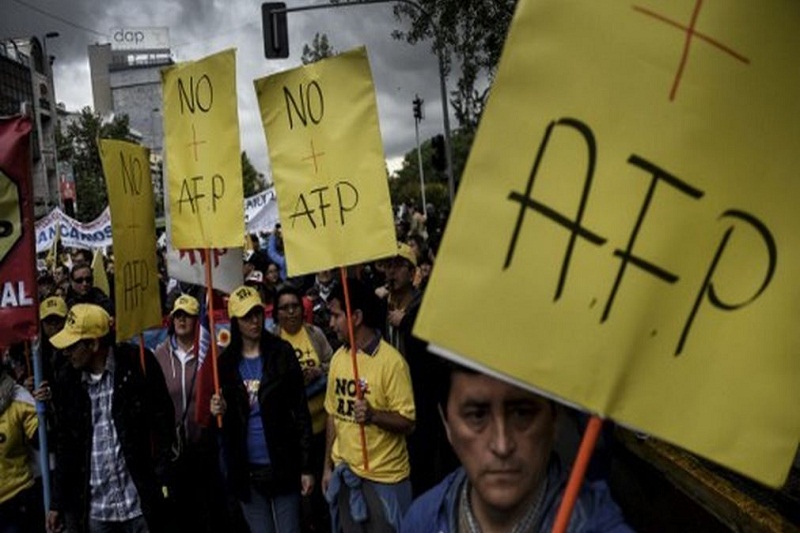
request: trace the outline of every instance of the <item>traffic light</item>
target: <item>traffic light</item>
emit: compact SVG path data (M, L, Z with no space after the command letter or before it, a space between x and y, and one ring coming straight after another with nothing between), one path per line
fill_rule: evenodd
M436 135L431 140L433 151L431 158L431 163L434 168L439 171L446 171L447 162L445 152L445 144L443 135Z
M277 13L273 11L286 9L286 4L282 2L268 2L262 4L262 27L265 57L268 59L281 59L289 57L288 31L287 28L287 16L285 11Z
M413 102L413 110L414 118L419 121L423 119L422 110L422 105L424 101L420 99L417 94Z

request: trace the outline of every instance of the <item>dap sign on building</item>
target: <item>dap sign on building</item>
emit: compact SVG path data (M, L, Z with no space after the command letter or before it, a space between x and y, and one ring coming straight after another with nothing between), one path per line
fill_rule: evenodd
M795 206L800 195L800 74L796 59L800 44L800 3L776 0L755 3L688 0L581 1L523 0L518 4L488 106L481 123L415 331L445 352L674 443L770 485L780 485L788 473L800 437L800 330L796 326L800 303L800 210ZM481 327L474 328L476 302L480 307Z
M227 50L194 62L180 63L162 71L165 143L172 245L176 248L220 248L241 247L244 235L243 193L235 70L235 51Z
M395 235L373 84L365 47L360 47L337 56L257 80L255 84L268 145L284 238L288 272L293 276L339 266L354 264L396 254Z

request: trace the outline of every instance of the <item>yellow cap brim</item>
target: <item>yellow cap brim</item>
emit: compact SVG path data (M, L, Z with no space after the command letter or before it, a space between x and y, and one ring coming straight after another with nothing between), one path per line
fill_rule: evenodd
M51 344L56 348L61 350L74 344L83 339L79 334L72 333L65 329L61 329L63 330L50 338Z

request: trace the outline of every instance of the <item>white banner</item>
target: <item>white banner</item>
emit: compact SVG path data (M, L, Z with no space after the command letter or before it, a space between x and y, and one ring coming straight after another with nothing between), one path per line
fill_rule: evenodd
M244 203L245 219L245 225L248 233L252 234L254 233L272 231L279 220L279 214L274 187L252 196L245 199Z
M56 209L35 223L36 239L36 253L49 250L52 246L57 233L60 229L60 237L62 246L75 248L94 249L112 245L111 220L109 210L107 206L96 219L88 223L82 223L64 214L60 209Z
M214 249L210 251L211 258L213 287L227 293L231 293L234 289L243 284L243 248L232 248L230 249ZM205 269L204 254L202 250L177 250L168 245L166 254L167 264L167 269L169 276L180 281L205 286Z
M43 252L48 250L52 247L59 225L61 230L61 244L65 247L93 249L112 246L111 223L110 211L107 206L96 219L88 223L82 223L68 216L57 208L35 223L36 237L36 253ZM246 229L248 233L255 233L272 231L275 225L279 221L277 204L274 187L247 198L244 201Z

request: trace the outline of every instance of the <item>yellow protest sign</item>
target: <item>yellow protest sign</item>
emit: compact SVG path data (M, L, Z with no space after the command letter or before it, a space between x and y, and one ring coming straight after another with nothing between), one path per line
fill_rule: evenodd
M373 84L365 47L361 47L331 58L254 81L268 145L284 238L288 272L293 276L393 255L397 249Z
M111 214L115 264L115 282L114 287L116 336L119 341L132 338L148 328L160 325L162 320L160 298L158 268L156 255L155 214L153 190L149 162L149 151L144 147L123 141L100 139L98 143L103 169L105 175Z
M800 335L796 326L800 286L794 279L800 268L800 214L795 205L800 189L796 168L800 168L800 77L795 58L800 42L795 22L800 16L800 4L786 1L723 3L693 1L576 2L520 0L489 100L414 332L442 349L627 425L639 428L768 484L780 485L788 472L800 437Z
M164 123L172 243L175 248L223 248L240 246L244 230L242 171L241 167L234 50L227 50L194 62L179 63L162 71Z

